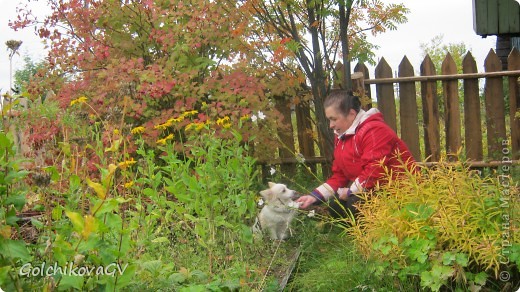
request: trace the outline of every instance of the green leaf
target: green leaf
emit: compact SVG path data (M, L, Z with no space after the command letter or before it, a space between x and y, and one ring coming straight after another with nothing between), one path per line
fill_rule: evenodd
M14 206L17 210L21 210L25 204L26 202L26 198L24 194L15 194L17 195L12 195L7 198L5 202L6 206L7 205L13 204Z
M71 152L71 150L70 143L66 142L58 142L59 147L60 147L66 157L70 156Z
M72 174L69 179L70 189L73 192L81 187L81 178L80 180L79 176Z
M6 175L4 179L7 184L10 184L19 181L28 175L29 173L28 171L20 170L21 171L15 170L11 170L13 171L9 171L7 175Z
M383 255L387 255L389 254L391 250L391 246L385 245L384 247L383 245L380 249L380 250Z
M454 273L454 269L452 267L448 266L438 265L434 265L432 269L432 275L435 279L436 278L444 280L448 279Z
M19 219L16 214L16 209L13 207L9 207L9 208L6 214L6 224L12 226L16 226Z
M134 281L135 281L134 277L136 270L136 266L131 264L119 264L116 269L116 273L118 276L117 286L116 287L118 291L122 288L127 286Z
M0 238L0 250L2 251L2 255L8 258L13 259L19 259L24 262L28 262L31 258L30 254L26 247L26 243L21 240L16 240L4 239Z
M60 220L62 217L63 212L63 208L62 206L58 206L52 209L52 211L51 216L53 220Z
M510 254L509 257L510 262L516 263L518 267L520 264L520 244L516 243L513 243L509 250Z
M10 146L12 143L11 141L4 132L0 132L0 147L3 148L10 148Z
M156 195L156 191L150 188L146 188L143 190L143 194L146 196L151 197L155 197Z
M107 213L111 212L116 209L119 205L119 203L117 199L111 198L110 199L104 200L100 200L96 203L94 208L93 209L93 210L97 210L96 215L97 216Z
M82 232L84 227L84 222L83 218L79 213L70 211L65 211L66 216L70 219L72 223L75 230L79 232Z
M190 272L191 277L197 278L200 281L206 281L208 278L207 274L203 272L200 270L194 270Z
M92 181L88 178L86 178L87 185L93 189L96 193L98 197L99 198L103 200L106 196L107 190L104 186L99 183L97 183Z
M133 200L130 198L126 199L121 197L117 197L116 199L115 197L115 202L116 200L119 204L129 202Z
M84 276L68 275L62 275L62 278L60 282L59 281L59 286L60 290L65 290L69 289L74 288L78 290L83 290L80 288L82 288L84 280Z
M477 274L476 273L474 281L475 283L476 284L482 286L486 283L488 276L486 272L481 272Z
M454 256L456 256L456 260L455 258L456 263L463 267L467 267L468 265L469 259L467 255L463 253L458 253Z
M451 265L455 259L456 258L454 254L450 252L447 252L442 255L442 261L443 265Z
M45 224L40 221L34 218L31 218L31 224L38 229L40 229L44 228Z
M169 239L166 237L158 237L154 239L150 242L155 243L164 243L169 242Z
M203 285L191 285L188 287L183 287L178 291L181 292L205 292L209 290Z
M3 266L5 267L0 267L0 286L7 288L5 287L8 282L11 283L12 281L11 277L9 277L9 272L11 268L11 266Z
M48 173L50 173L51 179L52 181L56 181L60 178L60 174L56 167L57 166L50 166L43 168L43 170Z
M185 282L186 278L182 273L173 273L169 278L169 280L171 280L177 283L181 284Z

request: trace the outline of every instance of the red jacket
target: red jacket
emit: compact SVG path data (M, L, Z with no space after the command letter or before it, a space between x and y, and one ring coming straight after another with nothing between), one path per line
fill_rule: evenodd
M334 159L332 167L332 176L322 185L314 190L326 199L330 198L340 188L346 188L351 181L352 183L349 189L354 194L373 188L378 182L383 182L385 176L384 165L395 174L403 171L403 165L415 173L414 165L415 161L408 148L402 140L398 138L395 132L384 122L382 114L376 109L372 109L367 112L361 111L354 121L350 129L335 139Z

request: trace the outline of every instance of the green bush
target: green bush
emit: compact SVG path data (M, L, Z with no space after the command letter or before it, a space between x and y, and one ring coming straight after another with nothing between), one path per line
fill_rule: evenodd
M389 184L379 188L372 194L367 194L366 201L361 208L361 215L349 231L353 236L358 249L366 256L379 262L379 273L398 276L402 280L411 277L419 277L422 285L436 291L444 287L475 288L487 286L499 287L507 283L500 281L505 272L512 276L517 275L520 258L520 234L516 232L513 218L518 218L518 190L510 176L497 174L493 177L482 177L475 171L471 170L461 162L451 163L441 162L434 167L423 169L421 176L408 173L399 180L390 180Z
M113 139L108 148L100 144L86 146L96 150L99 156L98 171L82 177L63 169L59 175L61 187L63 178L69 179L63 192L57 190L58 185L54 179L44 186L33 186L29 198L38 204L25 204L26 192L17 183L28 173L18 169L19 161L14 161L13 143L0 132L0 195L0 248L0 287L9 290L105 290L109 291L150 289L155 290L235 290L242 287L250 289L273 284L272 278L264 273L270 259L262 255L268 243L254 242L249 225L256 214L257 174L255 160L248 155L248 147L238 132L229 129L229 138L217 138L209 128L188 135L187 141L169 142L155 148L146 148L143 142L131 158L123 151L125 146L121 139ZM23 228L33 228L37 234L32 242L25 242L15 231L19 229L17 215L23 207L40 209L42 215ZM51 269L55 265L60 268L73 267L72 273ZM83 273L87 269L96 269L91 273ZM120 134L114 130L114 137Z
M19 279L18 270L14 268L16 263L22 261L29 262L32 258L26 243L20 239L14 238L13 234L20 231L18 212L22 210L26 203L26 190L19 187L19 183L27 176L28 172L20 169L21 160L15 159L15 146L11 138L7 136L4 132L0 132L0 251L0 287L4 288L8 290L21 289L17 280Z

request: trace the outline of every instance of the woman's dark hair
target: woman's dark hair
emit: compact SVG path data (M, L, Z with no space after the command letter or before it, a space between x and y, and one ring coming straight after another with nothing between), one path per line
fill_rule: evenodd
M324 108L331 107L329 106L334 106L341 112L347 116L350 110L350 109L354 109L357 114L360 110L361 105L359 97L353 95L346 90L336 89L330 90L330 92L324 102Z

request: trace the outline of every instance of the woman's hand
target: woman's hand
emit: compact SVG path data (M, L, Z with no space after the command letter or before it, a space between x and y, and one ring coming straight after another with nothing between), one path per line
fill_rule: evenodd
M337 191L338 196L340 200L346 201L347 199L351 194L351 192L349 188L339 188Z
M297 199L296 202L300 203L300 207L301 209L305 209L314 204L317 200L314 196L310 195L306 195Z

